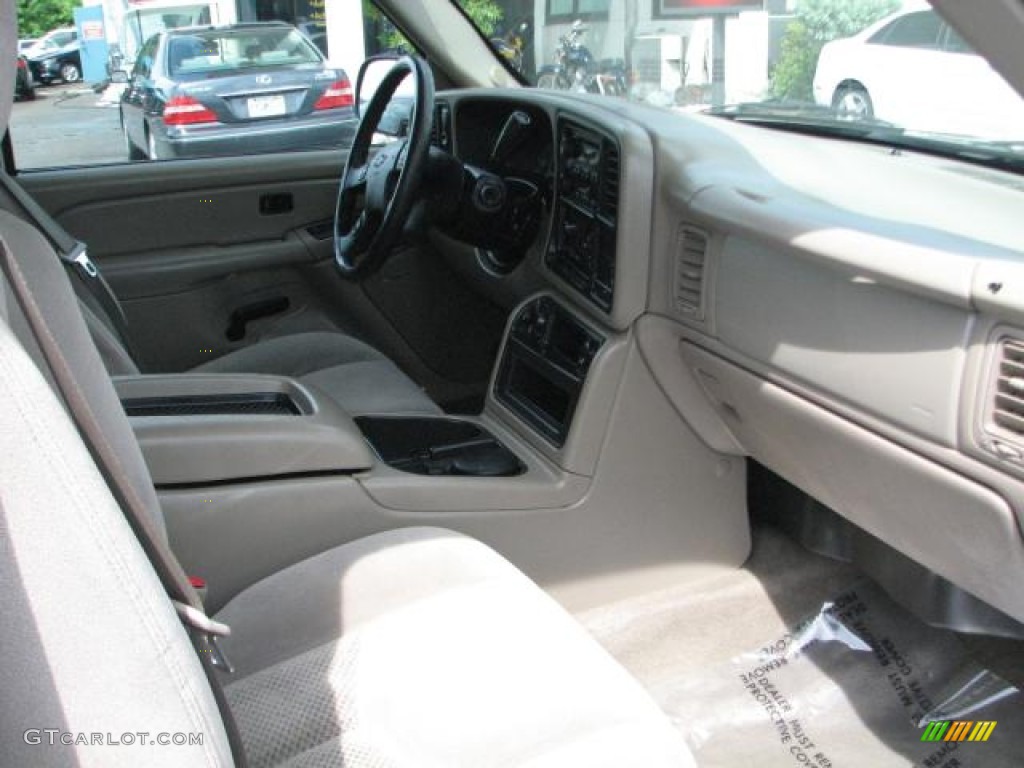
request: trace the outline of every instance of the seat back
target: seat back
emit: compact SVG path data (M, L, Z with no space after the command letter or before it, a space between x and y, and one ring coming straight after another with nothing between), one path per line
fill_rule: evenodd
M90 334L104 364L110 375L131 375L140 373L139 368L117 326L106 310L81 279L75 278L71 282L80 310ZM47 234L54 243L54 247L63 247L76 242L42 207L34 203L20 187L17 180L0 171L0 210L6 210L22 218ZM111 293L111 300L116 302L116 297Z
M0 624L0 764L44 766L231 765L230 751L214 697L191 643L146 556L63 407L19 335L36 348L24 334L29 326L5 280L0 314L0 490L0 587L4 595L3 620ZM122 436L120 456L133 484L149 480L107 376L76 312L66 277L48 243L25 222L0 211L0 247L20 250L38 299L42 297L37 280L42 275L53 285L44 302L71 310L53 326L59 335L77 339L85 354L69 354L69 360L90 392L108 435ZM185 739L186 744L159 745L160 738ZM154 515L162 522L150 483ZM47 263L54 269L31 269Z
M63 766L230 766L230 751L213 693L190 641L154 571L54 389L27 320L6 279L0 275L0 586L3 596L0 651L0 765ZM102 427L102 438L117 449L119 479L135 493L161 533L164 523L152 483L129 424L76 304L70 283L53 247L35 227L9 212L0 210L0 247L16 256L15 268L30 289L30 299L47 314L51 334ZM17 39L15 0L0 0L0 67L13 68ZM12 100L12 78L0 78L0 133L6 124Z

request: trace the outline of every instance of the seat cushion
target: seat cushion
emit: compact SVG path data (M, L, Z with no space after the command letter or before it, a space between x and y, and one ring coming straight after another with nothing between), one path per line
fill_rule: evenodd
M568 614L511 564L481 542L441 529L413 528L372 536L323 553L261 581L232 600L215 618L233 626L224 646L237 671L226 681L226 695L237 720L251 765L442 766L693 766L684 740L643 690Z
M440 413L440 409L392 362L371 346L345 334L326 332L308 332L261 341L196 367L193 371L211 373L254 373L293 377L322 390L352 415L379 413Z

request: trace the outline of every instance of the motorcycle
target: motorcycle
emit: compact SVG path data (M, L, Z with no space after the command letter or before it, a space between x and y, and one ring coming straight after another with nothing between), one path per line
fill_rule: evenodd
M524 72L526 46L527 46L530 32L530 25L528 21L524 21L513 28L506 36L491 38L491 43L502 57L506 59L513 69L520 73Z
M624 61L613 59L596 62L593 55L582 41L588 28L580 20L576 20L565 35L561 36L555 54L557 64L544 66L539 73L537 84L539 88L570 90L616 96L627 96L627 80Z

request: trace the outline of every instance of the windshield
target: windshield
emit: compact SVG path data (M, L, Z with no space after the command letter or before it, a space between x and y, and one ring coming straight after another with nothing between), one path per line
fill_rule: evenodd
M704 111L735 119L842 130L848 136L860 127L959 146L984 144L1019 156L1024 146L1024 100L923 0L544 0L457 0L508 64L526 82L538 87L586 92L653 105L678 112Z

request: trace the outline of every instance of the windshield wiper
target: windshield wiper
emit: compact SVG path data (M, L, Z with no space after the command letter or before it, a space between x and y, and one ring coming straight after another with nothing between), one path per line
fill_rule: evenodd
M1018 173L1024 173L1024 143L1000 142L950 135L928 134L912 132L888 122L871 118L844 119L828 107L801 103L766 102L762 103L741 103L712 108L705 112L710 115L769 128L819 136L844 138L897 149L906 149Z

